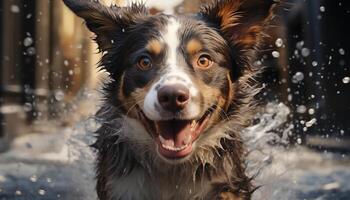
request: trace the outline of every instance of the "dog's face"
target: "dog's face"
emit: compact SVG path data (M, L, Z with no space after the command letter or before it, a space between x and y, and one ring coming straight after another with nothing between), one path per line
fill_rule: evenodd
M259 35L262 30L262 26L272 2L253 0L240 1L236 0L228 0L218 1L198 14L190 16L171 16L162 14L152 15L141 5L135 4L128 8L112 7L106 7L94 1L72 0L64 1L72 10L85 19L89 29L96 33L96 40L100 49L104 53L102 64L109 73L113 81L108 86L108 102L119 109L126 121L130 120L144 129L139 135L132 134L122 136L133 142L153 148L161 158L170 161L186 160L194 154L209 134L216 134L221 138L224 134L213 131L220 122L228 119L227 112L236 97L235 93L239 88L240 75L246 70L242 60L247 59L244 54L254 48L259 39Z

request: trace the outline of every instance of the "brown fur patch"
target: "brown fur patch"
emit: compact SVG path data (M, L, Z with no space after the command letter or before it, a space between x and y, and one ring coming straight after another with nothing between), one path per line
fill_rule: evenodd
M126 102L125 100L125 96L123 92L124 82L125 73L123 73L120 79L121 79L118 93L118 99L122 102Z
M242 200L242 198L240 198L233 194L229 192L222 192L219 197L219 200Z
M150 40L146 46L146 49L150 52L156 55L159 55L161 52L163 48L163 44L159 41L155 39L151 40Z
M87 10L89 11L82 11L78 13L77 14L88 22L94 22L94 24L91 24L89 28L92 31L96 34L95 40L98 44L100 50L104 50L108 49L112 47L112 43L111 40L106 33L112 33L117 31L117 27L115 22L112 18L108 17L102 13L95 11Z
M225 110L226 104L231 104L230 100L225 96L229 94L222 94L222 93L218 88L214 88L207 85L201 81L197 81L197 85L203 96L203 103L202 108L200 109L204 110L207 109L214 103L216 103L217 108L216 109L212 114L212 115L209 122L208 123L207 127L212 127L212 125L218 123L222 117L226 117L220 114L225 113L227 112L226 108ZM203 109L203 106L207 106L205 107L207 108Z
M240 17L240 15L236 13L239 8L240 4L237 0L236 2L228 3L222 5L219 11L218 15L221 19L221 29L224 31L236 25L238 25L238 21Z
M136 109L137 103L141 104L138 102L142 100L143 100L147 92L147 88L138 89L129 96L125 96L123 90L124 85L124 81L125 73L123 73L123 74L121 77L121 81L118 93L118 98L122 103L121 107L125 109L126 113L125 115L129 117L136 118L137 118L138 115Z
M227 74L228 87L227 96L227 100L224 106L225 111L227 111L228 110L232 100L234 98L234 94L233 83L231 79L230 73Z
M148 84L144 87L135 89L129 96L124 98L122 102L128 102L122 105L127 111L126 117L127 116L138 119L139 118L136 107L138 106L142 106L144 102L144 100L153 82L150 84Z
M264 1L258 0L226 0L224 1L217 1L212 5L208 7L204 8L203 13L210 19L219 21L219 25L223 33L241 48L248 48L250 49L258 44L261 37L263 36L267 20L268 21L272 19L273 13L273 8L276 6L272 6L275 1L269 0Z
M191 55L195 54L201 50L202 49L202 45L201 42L195 39L192 39L187 43L186 48L187 52Z

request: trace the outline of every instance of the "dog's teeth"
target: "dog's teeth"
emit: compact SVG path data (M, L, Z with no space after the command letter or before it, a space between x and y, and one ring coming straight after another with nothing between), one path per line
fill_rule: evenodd
M162 147L165 149L172 151L178 151L176 152L181 151L188 147L188 145L186 145L179 147L175 147L162 144Z
M159 135L159 139L162 144L163 144L167 141L160 135Z
M174 141L171 140L167 140L160 135L158 137L162 145L162 146L166 146L169 147L174 146Z

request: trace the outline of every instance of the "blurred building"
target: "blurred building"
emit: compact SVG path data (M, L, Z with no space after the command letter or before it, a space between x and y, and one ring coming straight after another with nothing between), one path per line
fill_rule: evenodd
M84 27L82 20L78 18L63 5L62 1L33 0L9 0L0 2L0 47L1 62L0 69L0 113L1 121L0 138L11 138L26 131L29 125L36 119L55 119L62 108L62 102L71 102L83 87L93 88L96 83L97 72L94 66L98 61L98 57L95 53L96 46L91 41L92 34Z

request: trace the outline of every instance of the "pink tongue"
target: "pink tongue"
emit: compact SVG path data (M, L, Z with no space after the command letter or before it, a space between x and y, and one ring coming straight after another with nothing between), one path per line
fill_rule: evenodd
M189 121L184 121L173 120L169 121L161 121L157 122L158 127L158 131L159 133L165 140L164 144L168 146L181 147L187 144L186 141L191 134L191 122Z

